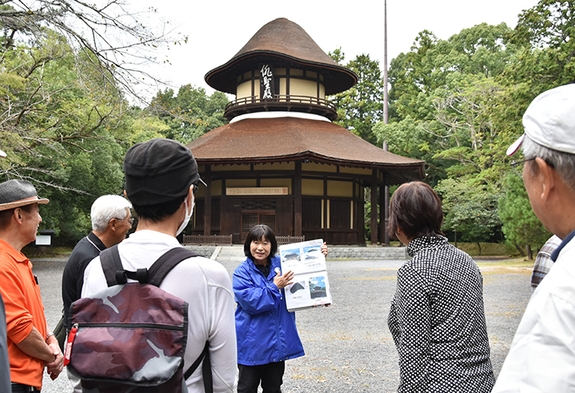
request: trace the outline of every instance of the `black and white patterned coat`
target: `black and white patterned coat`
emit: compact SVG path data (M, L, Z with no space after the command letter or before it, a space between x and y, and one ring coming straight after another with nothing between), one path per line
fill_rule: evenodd
M490 392L495 381L490 360L490 350L485 318L482 290L482 276L474 260L464 252L450 245L444 236L416 238L409 243L407 250L412 259L408 261L398 270L396 292L391 305L388 324L399 354L400 372L400 384L397 392L460 392L473 393Z

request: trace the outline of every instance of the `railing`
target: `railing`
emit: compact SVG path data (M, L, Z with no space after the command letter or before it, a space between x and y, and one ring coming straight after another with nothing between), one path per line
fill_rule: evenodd
M335 105L331 102L325 99L311 96L291 95L281 95L277 94L272 98L263 99L258 96L243 97L232 101L226 105L224 113L225 117L229 119L241 114L259 112L263 110L268 111L289 111L311 113L319 114L333 120L337 117L337 113Z
M183 244L209 245L232 245L232 235L183 235Z
M281 95L277 94L272 98L263 99L257 96L243 97L229 102L225 108L226 112L231 107L238 105L255 104L267 104L277 102L285 103L306 104L325 106L330 108L336 110L335 104L325 99L311 96L289 95Z
M278 245L282 245L301 242L305 241L305 235L300 236L286 235L279 235L275 237L278 244Z

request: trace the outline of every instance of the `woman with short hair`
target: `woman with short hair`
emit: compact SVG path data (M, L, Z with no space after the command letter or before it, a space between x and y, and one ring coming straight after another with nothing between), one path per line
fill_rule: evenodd
M450 244L442 232L443 214L440 198L429 185L417 181L401 185L394 193L390 205L389 234L407 245L407 251L411 259L399 268L397 275L397 287L388 318L388 325L399 353L400 381L398 392L490 392L495 382L490 357L490 350L485 318L482 290L482 277L478 267L470 256Z

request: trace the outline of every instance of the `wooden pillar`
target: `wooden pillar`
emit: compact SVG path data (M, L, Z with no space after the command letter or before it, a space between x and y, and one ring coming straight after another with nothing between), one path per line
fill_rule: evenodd
M211 235L211 209L212 205L211 200L211 169L210 165L206 165L204 174L202 178L207 185L204 189L204 235L207 236Z
M389 240L387 234L387 228L388 208L386 198L387 197L386 192L386 186L380 185L379 202L379 235L380 243L383 245L389 245Z
M302 236L302 166L301 162L295 162L295 173L293 181L293 189L294 211L294 236Z
M378 218L378 171L375 167L372 171L371 192L371 211L370 215L371 221L370 228L371 226L371 244L375 246L378 242L378 226L377 222Z

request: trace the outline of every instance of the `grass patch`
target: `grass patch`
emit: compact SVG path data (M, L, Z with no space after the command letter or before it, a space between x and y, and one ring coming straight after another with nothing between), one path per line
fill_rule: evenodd
M458 242L457 247L472 256L510 256L516 254L517 250L507 244L503 243L492 243L480 242L479 245L477 243L465 242ZM453 242L450 244L454 244Z

